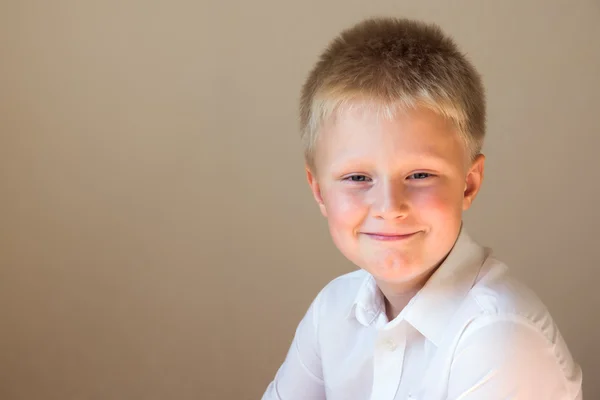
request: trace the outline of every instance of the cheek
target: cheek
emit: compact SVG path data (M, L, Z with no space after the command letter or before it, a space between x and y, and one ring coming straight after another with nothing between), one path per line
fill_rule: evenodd
M440 220L455 219L456 217L460 218L462 207L462 197L453 190L449 188L439 187L437 188L431 188L414 194L412 201L415 211L423 218Z
M367 213L368 209L362 196L358 194L341 191L332 191L326 194L325 201L328 217L329 224L332 230L353 228L361 221L362 221Z

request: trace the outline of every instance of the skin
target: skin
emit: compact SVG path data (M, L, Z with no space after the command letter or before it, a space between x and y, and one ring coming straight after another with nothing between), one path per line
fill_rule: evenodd
M462 222L462 213L470 207L481 186L484 169L484 155L479 155L473 161L468 157L466 147L451 122L433 111L425 108L398 111L392 118L379 118L373 109L362 107L341 111L323 126L317 143L313 167L306 166L308 183L322 213L327 219L331 236L338 249L352 262L373 275L386 300L386 312L389 319L395 318L443 261L452 248L459 234Z

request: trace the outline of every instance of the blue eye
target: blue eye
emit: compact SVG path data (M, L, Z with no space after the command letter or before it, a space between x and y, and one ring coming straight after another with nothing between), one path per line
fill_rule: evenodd
M410 175L409 175L408 179L419 180L425 179L430 177L433 175L425 172L418 172Z
M352 175L346 178L345 179L345 180L353 182L366 182L370 180L371 179L364 175Z

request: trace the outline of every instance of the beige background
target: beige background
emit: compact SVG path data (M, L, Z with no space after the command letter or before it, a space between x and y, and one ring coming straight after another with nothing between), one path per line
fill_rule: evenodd
M483 74L489 97L488 167L484 189L466 221L473 236L496 251L546 301L584 372L586 399L600 399L600 289L599 225L600 3L594 0L426 1L149 1L1 0L0 7L0 399L259 399L283 359L297 324L315 294L328 280L353 268L335 250L305 184L296 120L296 105L300 85L319 52L335 34L364 17L376 15L409 16L437 22L453 35Z

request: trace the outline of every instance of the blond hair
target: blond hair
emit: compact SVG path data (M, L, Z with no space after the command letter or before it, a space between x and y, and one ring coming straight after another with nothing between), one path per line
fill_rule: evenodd
M300 104L300 119L302 140L307 163L314 168L314 151L320 129L326 120L341 109L358 103L375 107L378 111L391 118L397 110L425 106L450 119L455 125L466 146L468 153L472 159L480 152L485 132L485 102L484 89L479 74L457 47L451 38L445 35L438 26L408 19L375 18L366 20L343 32L330 43L311 72L302 88Z

